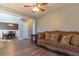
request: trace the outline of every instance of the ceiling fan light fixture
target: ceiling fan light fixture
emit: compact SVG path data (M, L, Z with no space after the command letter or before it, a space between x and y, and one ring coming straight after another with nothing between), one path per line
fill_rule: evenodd
M32 6L24 5L24 7L33 7L32 10L33 13L40 12L44 12L45 10L45 5L48 3L34 3Z
M31 10L35 12L35 11L38 12L39 12L39 11L38 7L35 7Z

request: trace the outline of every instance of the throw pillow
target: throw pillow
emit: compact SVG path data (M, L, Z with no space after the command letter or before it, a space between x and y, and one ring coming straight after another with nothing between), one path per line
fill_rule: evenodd
M78 46L79 46L79 35L73 35L70 43L73 45Z
M59 35L57 34L51 34L51 41L57 42L58 41Z
M69 45L71 37L71 35L64 35L62 38L61 42L60 40L61 43Z
M45 34L45 38L46 40L50 40L51 38L51 33L50 32L46 32Z

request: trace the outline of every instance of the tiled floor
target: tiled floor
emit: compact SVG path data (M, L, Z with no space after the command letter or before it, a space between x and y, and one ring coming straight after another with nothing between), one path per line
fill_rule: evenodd
M31 42L30 40L10 40L6 41L1 41L3 45L2 49L1 47L0 50L0 56L55 56L60 55L54 52L51 52L43 48L39 47L32 43Z

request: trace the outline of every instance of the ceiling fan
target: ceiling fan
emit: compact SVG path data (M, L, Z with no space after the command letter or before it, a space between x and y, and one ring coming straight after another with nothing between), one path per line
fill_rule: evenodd
M45 5L47 5L47 3L36 3L31 6L27 5L24 5L24 7L33 7L32 11L33 13L36 12L40 12L38 11L44 12L45 10Z

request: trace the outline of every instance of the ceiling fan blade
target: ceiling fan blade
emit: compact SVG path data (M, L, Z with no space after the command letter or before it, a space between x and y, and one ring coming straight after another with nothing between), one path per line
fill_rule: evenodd
M45 11L45 9L41 9L41 11Z
M26 7L31 7L33 6L25 5L23 6Z
M39 10L43 12L44 11L46 10L43 8L39 8Z
M39 10L44 11L45 9L45 7L40 5L38 6Z
M47 3L39 3L39 5L47 5Z

